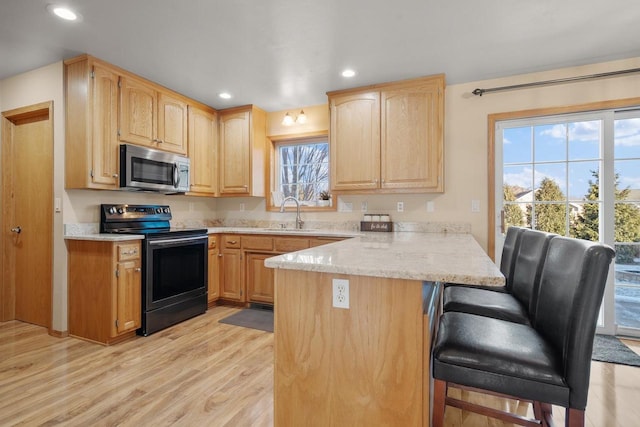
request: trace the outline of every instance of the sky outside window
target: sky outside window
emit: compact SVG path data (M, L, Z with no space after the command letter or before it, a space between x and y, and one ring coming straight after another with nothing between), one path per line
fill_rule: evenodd
M591 171L598 171L600 158L601 120L509 128L504 130L503 139L504 184L519 187L525 190L531 190L534 180L536 188L544 178L553 179L571 200L582 200L589 190L589 181L593 179ZM615 120L615 169L619 176L619 188L640 189L640 118Z

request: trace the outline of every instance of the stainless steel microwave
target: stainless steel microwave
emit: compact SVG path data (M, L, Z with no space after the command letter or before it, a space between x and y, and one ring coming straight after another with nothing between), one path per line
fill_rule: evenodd
M120 187L126 190L153 191L167 193L183 193L189 191L190 183L189 173L190 161L187 157L144 147L127 144L121 144L120 149Z

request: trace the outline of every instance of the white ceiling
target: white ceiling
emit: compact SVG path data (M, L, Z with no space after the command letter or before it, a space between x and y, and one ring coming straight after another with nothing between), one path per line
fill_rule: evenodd
M325 103L327 91L445 72L448 84L453 84L576 65L640 56L640 2L633 0L314 0L0 0L0 79L83 53L88 53L219 109L232 106L252 103L268 111ZM47 3L68 4L83 16L80 22L63 22L46 11ZM346 66L357 70L357 77L347 80L339 74ZM227 90L235 97L225 101L216 95Z

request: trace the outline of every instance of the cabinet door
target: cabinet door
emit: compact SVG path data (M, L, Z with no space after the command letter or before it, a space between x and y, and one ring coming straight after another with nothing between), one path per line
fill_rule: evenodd
M115 305L116 311L116 318L114 323L116 335L139 328L141 321L141 275L140 260L137 259L129 261L121 262L117 265L116 296L116 301Z
M191 192L211 195L215 195L217 191L217 123L215 114L190 106L189 105L188 112L189 131L188 134L188 151L191 162L190 175L191 183Z
M231 113L229 114L221 114L220 121L220 195L234 194L238 195L245 194L249 194L250 172L250 154L251 144L250 137L251 115L249 111Z
M273 253L246 253L246 271L247 297L248 301L274 304L274 273L273 269L264 266L264 259L275 256Z
M380 97L379 92L367 92L363 93L333 96L330 100L330 106L331 122L330 126L331 172L331 185L333 190L350 190L375 189L379 187L380 162Z
M182 100L165 93L160 92L158 95L157 114L158 112L157 127L157 148L163 150L185 155L187 154L188 123L187 116L187 104Z
M207 299L208 302L216 301L220 296L220 263L218 255L218 236L209 236L209 266L208 264L209 272L208 280Z
M120 81L120 141L155 147L155 143L157 139L156 132L157 123L156 122L157 93L155 88L141 81L131 77L123 76Z
M409 87L383 91L381 97L381 163L381 189L429 189L442 192L442 151L443 139L441 115L442 107L441 103L442 91L438 84L434 82Z
M242 275L242 252L238 249L224 249L222 252L221 263L220 267L222 272L221 274L220 293L222 298L237 301L244 301L244 297Z
M118 98L118 75L107 68L102 67L98 65L94 65L92 72L91 90L89 99L91 111L90 119L91 139L91 159L92 163L91 180L93 184L98 184L102 188L106 186L115 188L119 186L118 175L118 161L119 145L117 132L118 126L117 106Z

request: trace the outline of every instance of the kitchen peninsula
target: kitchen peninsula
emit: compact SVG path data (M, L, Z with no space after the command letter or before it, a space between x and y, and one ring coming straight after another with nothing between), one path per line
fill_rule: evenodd
M275 268L275 376L274 385L275 425L378 425L429 426L430 351L442 282L472 283L498 286L504 284L504 278L497 267L470 234L442 233L397 233L368 233L344 241L270 258L265 261L265 266ZM334 295L336 285L346 294L347 309L335 307Z

